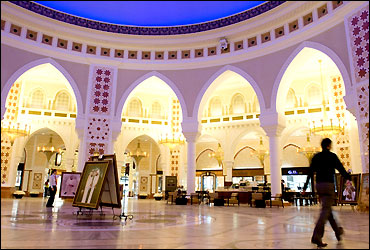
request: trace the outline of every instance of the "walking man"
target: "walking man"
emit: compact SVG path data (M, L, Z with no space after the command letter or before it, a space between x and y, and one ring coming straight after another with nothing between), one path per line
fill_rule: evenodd
M320 215L312 235L311 242L319 247L323 247L327 246L327 243L323 243L322 240L324 233L325 224L328 220L335 233L337 240L341 241L341 236L344 232L343 228L339 227L332 214L332 206L334 202L335 196L334 180L335 176L335 170L336 168L345 179L350 180L350 175L346 171L342 164L335 153L330 152L332 141L328 138L326 138L321 141L322 152L317 153L312 159L307 179L304 185L302 194L304 195L306 189L310 179L316 171L316 189L320 199L322 207Z

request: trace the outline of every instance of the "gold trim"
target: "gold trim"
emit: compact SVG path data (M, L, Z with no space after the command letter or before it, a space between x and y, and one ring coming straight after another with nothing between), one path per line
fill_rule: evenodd
M25 110L21 110L21 114L25 114Z
M51 112L44 112L44 115L47 116L51 116L52 115Z
M297 114L304 114L305 112L305 110L297 110Z
M76 114L70 114L71 119L72 118L76 118Z
M163 123L160 121L151 121L151 124L157 124L161 125Z
M126 121L126 118L121 118L121 121L124 122Z
M211 124L213 122L220 122L220 118L216 118L214 119L210 119Z
M148 124L150 122L147 120L142 120L142 123Z
M207 120L202 120L201 123L207 123Z
M139 120L137 119L128 119L128 122L137 123L139 123Z
M231 119L229 117L225 117L224 119L223 117L223 121L229 121Z
M248 115L247 114L246 119L253 119L253 115Z
M244 117L242 116L236 116L231 118L233 119L231 120L243 120Z
M308 113L320 112L323 110L320 108L314 108L312 109L308 109Z
M292 111L287 111L286 110L285 115L293 115L294 114L294 110Z
M41 115L41 111L35 111L29 110L28 114L35 115Z
M67 117L67 114L65 113L55 113L55 116L58 117Z

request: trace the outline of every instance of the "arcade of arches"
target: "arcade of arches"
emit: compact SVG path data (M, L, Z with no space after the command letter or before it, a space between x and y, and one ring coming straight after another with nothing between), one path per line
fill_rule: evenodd
M346 169L356 173L369 173L368 111L368 32L367 37L367 59L364 63L367 72L359 76L354 74L352 49L347 47L343 22L309 39L282 47L277 51L259 52L252 58L229 63L226 56L220 59L221 63L215 64L210 59L192 68L167 69L159 66L135 68L88 58L84 61L74 60L74 54L62 56L58 48L52 48L46 56L43 48L33 51L29 41L23 48L21 39L2 30L7 39L1 43L2 51L1 105L2 127L10 123L23 128L26 124L31 133L25 137L16 137L14 143L5 131L1 133L1 176L2 196L10 195L16 188L29 192L43 192L43 184L47 177L49 169L55 168L61 171L82 171L84 164L94 153L107 154L115 153L118 161L118 171L131 195L146 194L151 195L164 191L165 176L177 176L178 186L182 186L189 193L201 190L221 190L245 180L256 184L266 182L271 183L272 193L281 193L280 180L284 178L283 169L303 168L309 166L308 158L296 150L310 146L319 147L323 135L313 132L313 126L320 127L322 120L331 119L335 124L338 120L342 129L339 134L330 134L334 144L333 151L337 153ZM36 149L50 142L57 151L50 156ZM129 155L134 154L139 146L148 155L139 161ZM160 142L164 138L176 138L184 142L169 146ZM291 190L303 186L302 180L289 182ZM326 39L325 32L338 43L335 47ZM219 158L210 156L220 151ZM18 58L13 63L9 58ZM17 42L10 44L11 38Z

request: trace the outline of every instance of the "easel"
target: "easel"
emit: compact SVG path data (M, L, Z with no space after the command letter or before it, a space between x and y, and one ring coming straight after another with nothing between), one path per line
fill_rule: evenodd
M115 215L114 213L113 219L115 219L117 217L121 218L119 219L125 218L125 223L129 217L130 221L131 220L133 219L133 215L125 215L124 211L125 203L125 190L123 190L123 198L122 213L119 215Z
M79 210L76 212L72 212L73 215L77 215L78 216L79 214L83 215L92 216L93 214L93 210L96 210L92 208L84 208L87 210L83 211L83 207L79 207ZM103 214L102 206L100 206L100 216L105 216L104 212Z

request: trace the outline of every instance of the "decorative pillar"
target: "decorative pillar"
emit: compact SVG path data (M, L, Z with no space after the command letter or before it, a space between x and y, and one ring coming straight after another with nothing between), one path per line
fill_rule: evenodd
M187 189L187 194L190 194L195 192L195 187L196 165L196 141L199 135L200 127L198 121L193 121L184 119L182 123L182 130L187 142L187 186L186 191Z
M356 118L358 127L362 166L362 172L367 173L369 172L369 56L369 48L368 43L369 35L369 27L368 23L369 17L369 3L365 1L363 5L345 18L345 25L348 51L350 58L352 84L353 88L352 93L346 93L345 99L347 106L351 107ZM355 110L353 110L353 106L355 106Z
M234 162L235 161L233 161L228 160L223 162L224 166L223 164L223 175L225 175L225 181L228 182L232 182L232 173Z
M113 126L115 91L117 79L117 68L100 65L90 65L89 82L87 90L86 113L84 121L83 138L80 142L79 155L79 164L78 169L82 172L85 163L95 151L99 151L100 154L109 154L113 153L112 126Z
M270 113L268 114L261 114L260 118L260 122L261 126L264 130L269 138L269 146L270 166L271 188L271 195L282 194L281 185L281 179L282 175L281 166L281 162L282 148L280 144L281 133L285 127L285 118L283 114L277 113Z

